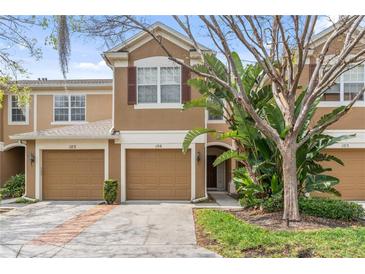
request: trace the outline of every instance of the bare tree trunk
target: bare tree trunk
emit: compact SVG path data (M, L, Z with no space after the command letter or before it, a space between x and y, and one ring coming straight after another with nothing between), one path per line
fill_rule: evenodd
M287 143L285 147L285 151L282 152L283 162L283 168L284 190L284 206L283 219L290 221L300 221L299 207L298 202L298 188L297 177L296 170L297 172L296 155L296 151L295 140Z

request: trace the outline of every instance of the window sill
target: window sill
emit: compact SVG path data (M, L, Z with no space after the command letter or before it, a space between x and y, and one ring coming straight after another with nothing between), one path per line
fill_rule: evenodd
M51 125L79 125L86 124L89 122L85 121L78 121L62 122L58 122L55 121L51 122Z
M183 109L183 104L175 103L166 103L164 104L136 104L134 105L134 109Z
M351 102L349 101L341 101L343 102L337 101L321 101L318 105L318 107L335 107L346 106ZM357 102L354 103L353 107L365 107L365 102L361 101Z
M29 122L8 122L8 125L15 126L22 126L29 125Z
M210 124L225 124L225 120L208 120L207 123Z

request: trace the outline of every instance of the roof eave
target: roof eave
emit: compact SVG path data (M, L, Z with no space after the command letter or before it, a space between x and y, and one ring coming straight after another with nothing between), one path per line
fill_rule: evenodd
M160 28L170 33L171 33L179 38L194 47L193 43L189 37L187 37L181 33L170 27L160 22L156 22L147 28L151 31L159 27ZM130 44L136 40L147 34L147 33L142 30L131 37L124 42L112 48L105 52L104 53L118 52L122 49L127 47ZM199 48L203 51L211 51L213 50L199 43L198 44Z
M107 139L108 140L112 140L119 139L119 136L108 136L110 135L104 136L27 136L13 135L8 137L12 140L26 141L33 140L78 140L82 139L93 140L103 140Z

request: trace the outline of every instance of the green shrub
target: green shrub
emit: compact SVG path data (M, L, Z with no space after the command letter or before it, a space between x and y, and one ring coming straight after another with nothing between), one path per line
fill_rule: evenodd
M251 198L244 197L239 200L241 206L245 208L255 208L260 207L262 200L262 199L251 197L253 198Z
M362 206L356 203L352 202L345 201L326 198L316 198L300 198L299 203L300 211L305 214L313 216L322 217L331 219L346 220L344 221L356 220L365 216L365 212Z
M299 204L300 212L307 215L326 218L331 219L343 220L347 221L356 220L365 216L365 211L362 206L356 203L347 201L327 198L322 198L316 197L310 198L301 197L299 200ZM283 200L281 196L275 196L275 195L262 201L261 204L262 209L267 212L275 212L283 210Z
M118 182L117 180L109 179L104 182L104 194L103 192L104 199L107 204L112 204L116 201L117 197Z
M269 212L275 212L283 210L283 201L282 194L280 193L275 195L274 195L269 198L262 200L261 205L261 207L264 211Z
M35 199L31 199L23 197L19 197L21 198L17 198L15 202L15 203L24 204L31 204L36 203L40 200Z
M6 183L3 188L0 189L0 195L2 199L13 198L21 197L25 192L25 175L23 174L17 174L17 175L10 177L8 181Z

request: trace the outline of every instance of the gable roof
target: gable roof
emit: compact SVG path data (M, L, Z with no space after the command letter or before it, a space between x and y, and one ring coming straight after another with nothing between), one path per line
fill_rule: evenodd
M337 26L338 26L339 22L337 22L328 27L316 34L312 36L312 39L310 43L312 45L320 45L325 38L333 31L334 31ZM357 29L357 31L362 31L364 28L362 26L358 26ZM364 39L360 40L363 41L363 40Z
M165 32L168 36L164 38L169 39L168 35L169 36L175 40L177 39L179 41L184 44L189 45L193 50L194 48L194 44L192 40L187 36L179 32L163 23L158 21L148 27L149 30L155 32ZM129 47L145 37L149 36L149 34L143 31L141 31L131 37L124 42L112 48L105 52L104 53L120 52L120 51L124 50L128 50ZM211 49L199 43L198 44L198 45L202 51L211 51Z
M67 126L54 128L32 132L17 134L10 136L10 139L15 140L28 140L51 139L115 139L119 137L115 135L111 135L110 130L112 127L112 120L108 119L110 120L105 120L93 122L85 123L86 124Z

